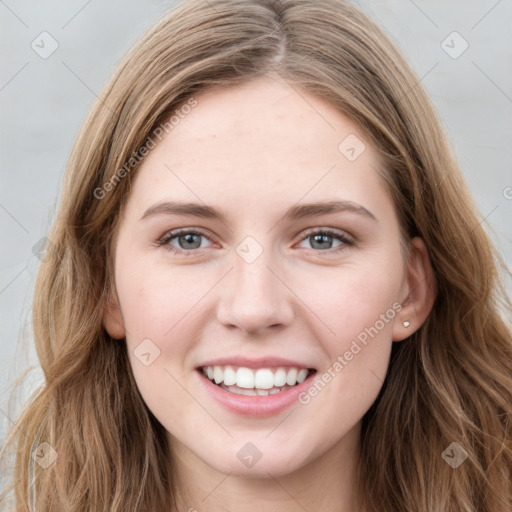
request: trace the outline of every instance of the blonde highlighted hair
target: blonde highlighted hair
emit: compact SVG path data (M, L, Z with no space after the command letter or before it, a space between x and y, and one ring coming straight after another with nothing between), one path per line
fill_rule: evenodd
M137 167L130 168L119 180L119 170L180 105L207 88L240 84L262 77L278 77L328 101L360 125L384 162L385 176L399 217L404 241L419 235L427 246L437 288L437 300L425 324L406 341L394 345L387 377L378 398L363 419L359 499L364 512L510 512L512 508L512 338L506 319L512 308L498 277L498 257L486 234L435 111L413 71L383 32L360 9L341 0L187 0L163 17L126 55L88 115L70 156L57 216L48 237L51 243L37 277L33 308L34 337L45 381L10 431L2 449L2 458L16 451L10 487L3 492L3 510L48 512L167 511L176 504L177 483L163 428L144 403L133 378L124 343L111 339L102 325L103 311L113 289L113 237ZM455 441L469 457L456 470L444 461L441 453ZM44 441L59 454L47 468L33 462L32 451Z

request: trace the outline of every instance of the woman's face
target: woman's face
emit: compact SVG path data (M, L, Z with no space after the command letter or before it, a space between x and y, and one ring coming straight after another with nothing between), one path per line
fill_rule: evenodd
M417 326L404 327L405 312L401 305L410 293L407 262L401 252L398 220L390 197L382 181L379 158L357 125L322 100L280 81L258 81L242 86L207 91L196 97L197 103L143 160L122 216L115 247L115 282L118 304L113 304L105 316L105 325L113 337L125 338L138 389L150 410L168 432L171 449L179 457L234 475L280 475L293 472L328 454L352 453L357 444L361 419L379 393L387 370L392 342L406 338ZM230 390L211 382L201 369L207 367L215 379L225 378ZM297 376L302 383L283 391L285 379L294 384Z

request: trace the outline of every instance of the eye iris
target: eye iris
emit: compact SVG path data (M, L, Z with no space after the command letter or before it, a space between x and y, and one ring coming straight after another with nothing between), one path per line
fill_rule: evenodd
M315 247L315 243L319 242L318 241L317 239L320 238L324 242L328 241L327 239L331 238L331 236L329 235L316 234L311 237L313 240L312 247L317 248L324 249L327 247L324 245L320 245L320 247Z
M193 247L186 246L181 248L195 249L200 247L200 241L199 237L202 235L190 233L188 234L182 235L178 237L179 242L181 247L182 245L181 241L185 240L185 244L192 243L193 245L193 240L192 242L191 238L196 237L199 242L198 246L197 244Z

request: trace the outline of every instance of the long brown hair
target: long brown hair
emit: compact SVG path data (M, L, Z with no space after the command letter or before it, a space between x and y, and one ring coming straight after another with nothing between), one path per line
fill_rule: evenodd
M114 236L138 163L134 156L178 108L206 88L240 84L265 76L279 76L291 84L327 100L360 125L385 162L386 179L400 219L404 241L419 235L427 246L437 288L437 298L427 322L405 342L395 344L386 380L379 396L363 419L359 496L363 510L370 512L504 512L512 509L512 343L508 319L512 309L498 277L497 255L486 235L434 109L419 80L387 37L361 10L341 0L187 0L163 18L127 53L87 117L70 157L56 219L48 236L50 243L37 277L33 308L34 337L45 381L10 432L1 454L17 450L10 489L5 490L4 499L15 492L11 510L49 512L166 511L177 501L175 475L163 428L147 408L136 387L123 342L110 338L102 324L103 312L114 286L112 253ZM456 469L443 455L450 447L468 456ZM44 442L47 464L34 464L33 454Z

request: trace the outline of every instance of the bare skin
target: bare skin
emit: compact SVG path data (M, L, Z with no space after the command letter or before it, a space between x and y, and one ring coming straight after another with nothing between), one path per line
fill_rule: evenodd
M148 407L167 430L171 455L176 462L183 491L179 496L180 510L261 512L261 510L347 512L357 511L355 499L361 420L381 390L393 341L407 343L407 337L421 326L431 310L434 298L426 249L421 239L413 239L407 255L401 249L399 224L390 195L379 173L380 160L359 127L328 103L279 80L261 80L239 87L207 91L197 96L198 105L147 155L137 173L116 238L115 267L116 295L105 312L104 323L113 338L125 338L137 385ZM278 414L263 418L242 417L223 407L205 392L197 367L209 359L240 355L248 357L279 356L304 363L317 370L316 378L331 372L330 382L306 403L296 402ZM162 212L142 218L154 204L167 201L192 202L222 210L225 219ZM284 218L285 211L292 206L329 201L345 201L345 211L295 218ZM160 350L151 365L143 365L133 351L147 338ZM340 143L352 133L367 147L352 162ZM245 466L236 455L249 442L263 455L252 467ZM371 325L378 331L355 354L353 342ZM259 255L249 264L236 249L251 236L249 250ZM191 228L192 235L170 238L159 245L165 234L180 228ZM341 356L344 362L339 372L332 368ZM331 228L336 234L321 236L322 228Z

